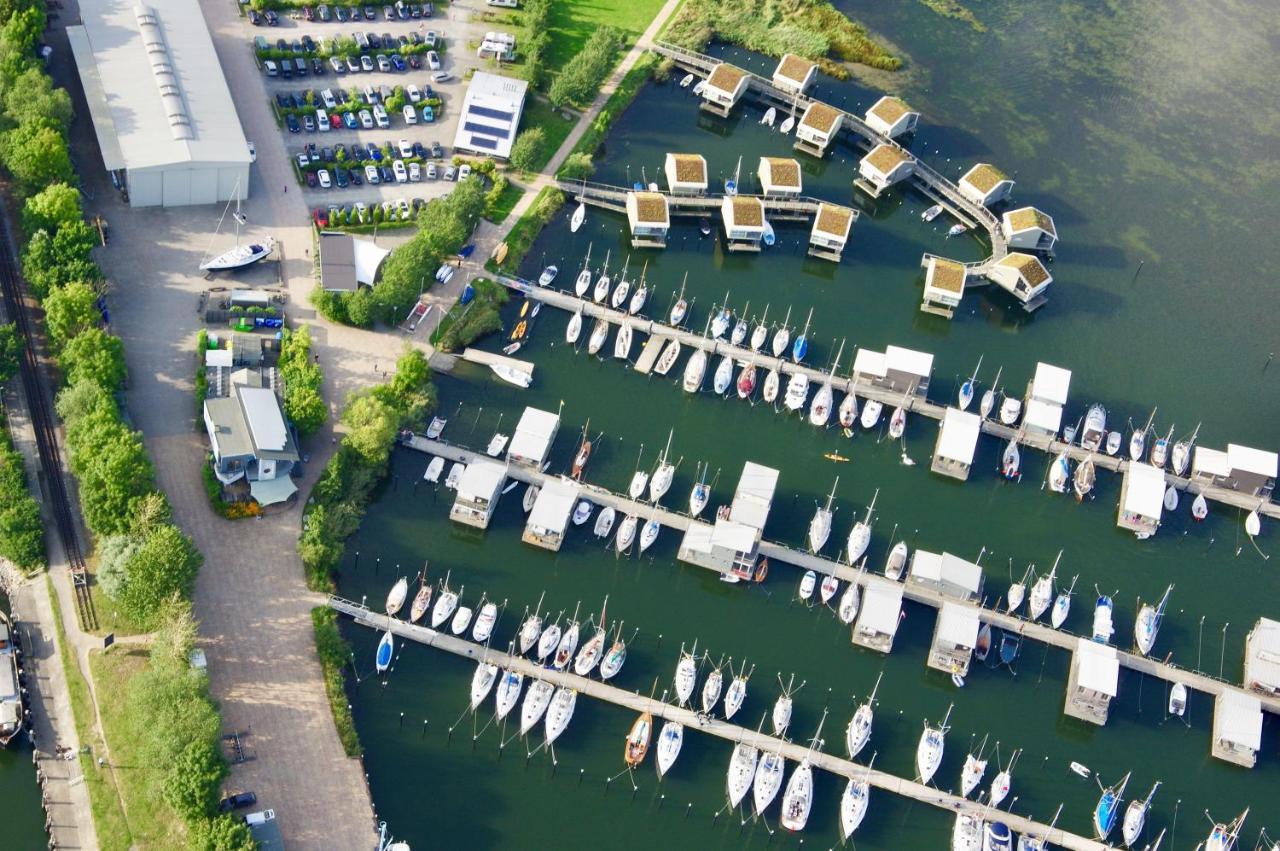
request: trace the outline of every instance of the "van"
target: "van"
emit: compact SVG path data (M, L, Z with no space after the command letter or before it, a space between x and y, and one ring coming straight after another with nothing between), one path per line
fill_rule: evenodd
M318 129L321 133L329 132L331 128L327 113L324 109L317 109L315 117Z
M331 110L335 109L337 105L337 102L331 89L327 88L321 91L322 100L326 109Z
M385 110L381 104L376 104L373 108L373 114L377 127L383 129L388 129L390 126L389 118Z
M373 105L378 101L374 88L370 85L366 85L363 90L363 96L366 104Z
M263 64L265 74L269 77L277 77L279 72L275 62L267 59Z
M405 122L410 125L414 125L418 123L418 117L415 107L411 104L407 104L403 107L402 112Z

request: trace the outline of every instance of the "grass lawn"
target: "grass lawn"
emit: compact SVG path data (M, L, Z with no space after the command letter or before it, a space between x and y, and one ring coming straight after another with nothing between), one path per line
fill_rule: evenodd
M579 51L593 32L602 26L611 26L628 34L628 44L634 43L647 27L664 4L663 0L560 0L551 4L550 21L550 43L547 50L546 68L559 69Z
M505 221L524 194L524 190L514 184L509 182L501 192L496 203L493 208L486 211L485 218L495 224L501 224Z
M554 109L545 97L536 94L527 99L522 116L521 130L540 126L545 134L546 144L543 155L536 171L541 171L567 137L576 123L576 118L565 119L560 112Z

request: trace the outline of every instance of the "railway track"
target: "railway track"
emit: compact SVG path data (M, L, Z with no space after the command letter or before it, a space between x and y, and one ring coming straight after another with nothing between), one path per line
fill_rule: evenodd
M6 311L20 333L23 344L19 368L35 434L40 461L55 522L67 559L72 579L78 617L82 630L97 630L98 622L89 587L87 571L62 471L56 424L40 373L40 363L37 357L19 271L14 254L11 226L7 212L0 207L0 284Z

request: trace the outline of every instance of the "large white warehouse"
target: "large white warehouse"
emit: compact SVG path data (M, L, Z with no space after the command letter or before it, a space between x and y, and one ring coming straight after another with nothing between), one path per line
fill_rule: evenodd
M66 28L107 171L122 172L132 206L178 206L214 203L247 196L251 158L244 133L197 0L167 0L152 7L123 0L80 0L83 24Z

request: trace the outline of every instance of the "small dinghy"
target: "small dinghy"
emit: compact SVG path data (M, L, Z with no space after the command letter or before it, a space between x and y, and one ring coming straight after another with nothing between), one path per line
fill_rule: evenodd
M376 673L381 674L387 671L393 658L394 648L394 637L389 629L383 635L376 650L375 663Z
M691 85L695 78L692 73L688 73L681 79L679 84L681 88L687 88Z
M819 591L821 602L825 605L829 604L834 597L839 587L839 581L835 576L827 575L822 581Z
M1091 770L1086 766L1076 761L1072 761L1069 766L1072 771L1080 777L1087 778L1091 776Z
M772 128L775 122L777 113L776 107L771 106L766 111L760 121L761 124Z
M1177 509L1179 502L1178 490L1172 485L1170 485L1166 488L1163 500L1164 509L1171 512Z
M539 487L531 484L527 487L522 499L522 508L525 513L531 512L535 504L540 491Z
M1261 522L1259 513L1256 508L1246 517L1245 526L1245 531L1251 538L1259 535L1261 530Z
M1187 703L1188 691L1186 685L1180 682L1175 682L1171 688L1168 705L1168 710L1171 715L1182 717L1185 713Z
M434 416L427 429L425 434L428 439L434 440L439 438L447 423L447 419Z
M763 219L763 241L766 246L774 246L776 239L776 235L772 225L767 219Z
M992 632L990 624L984 622L981 627L978 633L975 645L974 652L975 657L978 661L983 662L988 658L992 645Z
M943 206L940 204L935 204L922 212L921 219L926 222L930 222L943 212Z
M1197 521L1202 521L1207 517L1208 511L1207 501L1202 493L1197 495L1192 504L1192 517Z
M461 635L465 633L471 622L474 612L470 607L464 606L460 606L456 611L450 624L450 630L455 635Z
M1113 457L1117 455L1121 447L1123 438L1122 434L1119 430L1115 430L1108 433L1106 438L1105 449L1106 454Z

